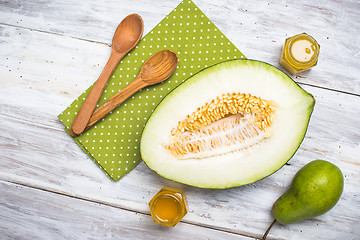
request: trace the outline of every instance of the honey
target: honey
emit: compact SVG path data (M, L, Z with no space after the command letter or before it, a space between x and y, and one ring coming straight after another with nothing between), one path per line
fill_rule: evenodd
M290 73L294 75L309 69L316 65L317 63L320 50L320 47L316 40L306 33L302 33L286 39L282 51L280 60L280 64L286 68Z
M173 227L186 215L187 211L187 205L184 194L183 190L175 188L169 187L164 187L153 197L149 203L151 215L154 221L160 225Z

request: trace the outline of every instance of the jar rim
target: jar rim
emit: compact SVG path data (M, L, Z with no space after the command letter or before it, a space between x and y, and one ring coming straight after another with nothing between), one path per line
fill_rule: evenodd
M294 64L301 66L307 66L312 64L318 60L319 53L320 47L316 40L312 37L309 35L305 33L301 33L292 37L289 39L289 43L287 45L287 49L288 55L290 59L289 60ZM314 54L309 60L305 62L301 62L297 60L296 59L293 55L291 49L294 43L300 39L302 39L302 38L309 41L315 46Z

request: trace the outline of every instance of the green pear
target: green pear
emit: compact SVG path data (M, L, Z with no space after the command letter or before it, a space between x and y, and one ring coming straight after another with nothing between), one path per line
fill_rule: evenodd
M283 224L289 224L321 215L333 208L340 198L343 191L344 181L343 175L340 169L332 163L322 160L316 160L309 163L297 172L289 188L274 204L271 212L277 221Z

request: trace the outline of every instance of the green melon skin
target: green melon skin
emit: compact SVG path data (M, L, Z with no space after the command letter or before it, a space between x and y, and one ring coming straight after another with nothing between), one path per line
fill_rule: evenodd
M322 215L334 207L339 200L343 191L344 183L343 175L340 169L332 163L322 160L316 160L309 163L299 170L295 176L289 189L274 203L272 211L273 215L277 221L283 224L289 224Z
M308 125L315 103L313 96L304 90L282 71L269 64L254 60L231 60L207 68L193 76L169 93L157 107L149 119L143 131L140 143L141 157L148 167L167 179L193 186L202 188L221 189L235 187L255 182L277 171L294 155L301 143L306 133ZM182 160L175 158L165 147L169 141L171 130L199 107L221 95L234 92L239 93L249 93L260 98L273 101L278 105L272 127L272 136L259 144L244 150L230 152L222 155L198 159L198 158Z

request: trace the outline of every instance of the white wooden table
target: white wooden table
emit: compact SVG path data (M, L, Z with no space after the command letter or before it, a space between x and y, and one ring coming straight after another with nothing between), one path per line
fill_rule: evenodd
M313 70L293 77L303 88L314 95L317 101L306 136L299 150L286 166L274 174L254 184L226 190L205 190L175 183L162 178L149 170L143 162L118 182L111 181L67 135L56 116L96 80L109 56L112 36L115 28L124 17L135 12L143 17L145 24L144 36L148 32L179 4L179 0L148 1L144 0L93 1L77 0L56 1L48 0L13 1L0 0L0 239L236 239L249 240L261 237L272 220L270 211L273 203L286 189L297 170L310 161L317 159L329 160L339 166L345 175L345 189L340 201L330 212L316 218L286 226L276 224L267 239L360 239L360 117L360 2L356 0L336 1L298 0L241 1L193 0L199 7L248 58L262 60L283 69L278 63L280 50L285 38L304 31L314 37L322 47L318 64ZM164 184L185 189L190 211L175 228L167 228L156 225L149 215L148 202Z

